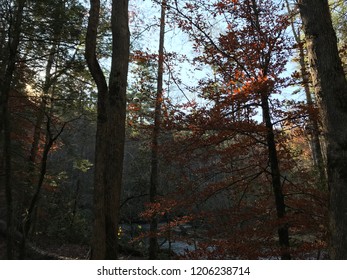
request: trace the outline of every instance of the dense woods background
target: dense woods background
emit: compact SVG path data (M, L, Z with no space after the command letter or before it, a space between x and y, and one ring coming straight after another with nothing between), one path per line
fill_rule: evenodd
M0 68L1 114L0 163L0 254L3 259L254 259L347 259L346 181L347 129L347 86L345 77L347 17L347 2L342 0L234 0L204 1L72 0L52 1L1 0L0 5Z

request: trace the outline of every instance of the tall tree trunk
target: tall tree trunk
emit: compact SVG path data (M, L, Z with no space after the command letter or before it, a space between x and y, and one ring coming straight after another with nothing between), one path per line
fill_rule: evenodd
M283 192L282 188L280 171L277 152L275 139L269 106L268 93L262 93L261 100L262 110L263 116L267 130L266 138L271 172L272 182L272 186L274 194L276 207L277 216L280 222L286 215L286 209L285 205ZM278 230L279 244L282 250L281 255L281 259L286 260L291 258L289 251L289 236L288 227L287 223L282 222L279 226Z
M281 176L275 138L274 130L271 118L271 113L269 103L269 96L271 92L271 88L268 88L260 93L261 95L261 105L263 117L264 123L265 121L267 147L271 173L272 185L275 201L277 217L279 222L278 231L279 243L281 251L281 260L287 260L292 258L289 251L289 231L288 224L284 220L286 216L286 209L283 192L281 180ZM254 23L256 27L257 32L261 32L261 26L259 16L260 12L258 8L257 1L253 0L251 2L251 7L254 13ZM269 61L265 56L264 61L268 61L268 62L263 65L262 68L263 75L266 76L268 67Z
M320 130L317 118L310 110L309 112L309 126L308 131L310 139L310 143L312 156L314 166L318 171L321 184L326 184L326 173L323 155L322 153L322 149L320 141ZM314 106L314 102L313 102L310 90L308 72L306 66L305 59L304 46L302 41L298 41L299 51L299 58L302 80L306 97L306 101L311 110Z
M309 114L309 121L308 130L311 152L312 156L313 166L318 170L320 182L323 184L326 184L326 173L324 161L320 139L320 130L317 118L310 109ZM291 23L293 35L298 47L299 55L299 62L302 81L302 85L304 89L306 98L307 105L312 109L315 105L311 93L309 83L309 74L306 66L305 59L305 51L304 42L301 40L300 29L296 30L293 19L292 19ZM290 7L288 0L286 0L287 9L290 14L294 14Z
M105 259L106 255L106 246L105 215L104 200L105 190L104 186L105 182L104 173L105 166L103 160L107 152L103 137L106 135L106 124L107 120L106 105L106 98L108 89L106 81L96 57L96 49L97 29L99 24L100 0L91 0L90 3L91 7L90 8L88 25L86 39L86 45L85 56L90 71L97 86L98 91L97 112L97 128L96 135L95 158L94 183L94 221L93 228L92 251L91 259Z
M155 203L159 184L158 163L159 165L158 152L158 140L160 132L161 115L161 111L163 95L163 83L164 61L164 48L165 26L166 0L163 0L161 4L160 32L159 37L159 46L158 67L157 88L155 105L154 120L154 125L152 138L151 165L150 186L150 190L149 194L151 203ZM158 223L156 215L155 213L151 221L150 226L150 230L151 236L149 239L149 259L156 259L158 250L157 237L156 238Z
M66 123L62 126L59 132L54 136L52 135L51 128L51 119L52 118L48 117L47 122L46 133L45 146L43 151L40 170L40 174L37 183L35 192L32 198L25 218L23 224L23 228L21 244L20 249L20 258L25 260L26 253L26 249L27 239L33 223L34 218L34 214L39 202L41 191L44 181L46 175L47 167L47 162L49 153L54 143L62 133L65 127Z
M312 79L322 119L323 127L323 133L326 140L328 187L330 191L329 221L330 235L329 253L331 259L347 259L347 147L347 84L337 46L337 40L335 32L332 25L331 17L327 0L300 0L299 7L307 44L309 61L311 68Z
M94 218L92 248L92 259L117 259L117 239L120 205L120 196L122 180L125 133L126 92L129 52L128 2L128 0L112 0L112 7L111 23L112 27L112 61L110 77L108 86L96 56L97 30L99 24L100 0L90 0L91 4L87 31L85 55L89 69L96 83L98 91L97 120L94 184Z
M106 138L107 151L106 156L106 171L105 200L106 210L105 214L106 224L106 238L107 246L106 259L117 259L117 253L118 229L120 206L120 200L122 181L125 136L126 110L126 97L127 79L129 56L130 36L128 22L128 0L112 0L112 17L111 21L112 27L112 60L111 71L109 81L109 95L107 100L108 106L107 110L108 116L108 134Z
M1 81L0 86L1 97L0 97L2 113L2 119L3 123L1 127L3 131L4 139L4 153L5 187L7 210L7 255L8 259L13 259L13 213L12 190L12 178L11 155L11 127L9 105L9 95L12 84L16 63L18 48L20 40L21 28L23 16L23 12L25 4L25 0L18 0L17 3L16 15L15 13L14 21L10 23L13 26L10 26L8 38L9 46L9 56L8 56L5 74Z

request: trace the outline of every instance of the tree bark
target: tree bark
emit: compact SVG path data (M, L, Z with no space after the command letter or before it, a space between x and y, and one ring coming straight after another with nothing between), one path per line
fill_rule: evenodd
M105 193L104 184L105 184L104 173L105 166L103 162L106 152L106 148L103 141L103 137L106 133L106 124L107 120L106 107L106 99L108 88L105 78L96 57L96 48L97 30L99 23L100 0L91 1L90 2L91 7L90 8L88 25L86 39L85 57L91 74L96 84L98 92L97 109L97 124L95 154L94 185L94 221L93 228L92 251L91 259L104 259L106 256L106 237L105 226L104 191Z
M329 251L331 259L347 259L347 151L347 84L337 46L337 40L335 32L332 25L331 17L327 0L300 0L299 7L307 44L309 61L311 68L312 79L322 119L323 127L323 134L326 140L328 188L330 192L329 219L330 238Z
M112 60L111 71L109 81L109 95L107 100L108 106L107 110L108 116L108 134L106 138L107 151L106 156L106 169L105 200L106 210L105 214L106 224L106 240L107 244L106 259L117 259L118 226L120 214L120 201L122 181L125 135L126 113L126 97L127 79L129 56L130 36L128 22L128 0L112 0L112 17L111 21L112 27Z
M96 56L97 30L99 24L100 0L90 0L91 4L87 31L85 55L89 69L97 86L98 92L97 119L96 145L95 156L94 189L94 218L92 248L92 259L117 259L117 247L119 214L120 210L120 196L122 180L125 133L126 101L126 94L127 78L129 55L129 49L128 2L127 0L112 0L112 7L111 23L112 29L112 60L110 77L108 86Z
M309 138L312 157L313 165L319 172L319 177L321 184L326 185L326 173L322 148L320 141L320 130L317 118L310 110L308 115L309 119L308 123L308 134ZM309 75L306 65L305 58L305 51L304 42L301 40L300 29L296 30L293 18L291 21L292 30L294 37L296 43L297 43L299 54L299 61L302 83L305 93L307 105L308 105L310 109L315 106L315 102L313 101L310 89L309 82L310 82ZM293 12L289 5L289 1L286 0L286 3L289 14L293 14Z
M286 209L282 187L281 181L281 177L276 146L275 137L273 129L273 125L271 121L271 117L268 98L268 93L261 93L261 102L263 116L267 130L266 136L268 153L270 165L271 174L272 182L272 186L274 194L276 207L277 217L280 223L278 230L279 243L281 250L281 260L287 260L292 258L289 252L289 237L288 224L282 221L286 215Z
M152 138L151 165L150 188L150 202L155 204L159 184L159 180L158 167L159 163L158 154L158 140L160 132L161 116L161 111L163 95L163 83L164 61L164 48L165 28L165 24L166 2L167 1L163 0L161 4L160 32L159 37L159 45L158 68L157 87L155 107L154 118L154 125ZM150 226L150 230L151 236L149 239L149 259L156 259L158 251L157 236L156 238L158 223L155 213L151 220Z
M311 149L313 164L319 172L320 182L325 185L326 182L326 173L322 151L320 140L320 130L318 122L317 117L313 115L310 110L309 115L309 134L311 142ZM311 92L309 87L309 83L308 72L306 66L305 59L304 46L302 41L298 41L299 49L299 58L302 80L306 97L306 101L310 109L314 107L314 103L312 99Z

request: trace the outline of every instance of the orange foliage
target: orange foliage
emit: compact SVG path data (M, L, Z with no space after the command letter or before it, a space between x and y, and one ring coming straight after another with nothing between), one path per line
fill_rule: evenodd
M248 259L269 258L278 258L282 253L278 243L277 233L279 226L284 224L288 227L291 240L290 254L296 259L313 258L326 247L327 219L327 193L316 187L317 180L309 166L302 164L308 152L302 128L308 108L292 102L290 111L284 108L284 102L270 97L275 93L280 93L280 89L285 86L288 80L279 76L285 68L290 47L286 40L284 31L288 25L288 19L280 13L273 1L256 1L259 5L259 14L255 15L250 1L231 1L223 0L214 5L216 15L223 14L228 20L228 29L216 39L217 43L210 43L214 40L202 31L200 36L195 32L206 27L201 24L202 14L198 13L198 2L194 3L196 17L188 13L180 22L181 29L189 32L194 39L196 48L201 47L204 51L196 61L214 67L215 79L202 80L199 85L200 96L208 101L208 105L185 107L170 114L164 126L174 137L161 145L166 165L176 166L171 178L165 178L168 182L173 181L178 185L174 191L158 199L158 203L149 206L142 216L148 218L156 214L160 219L166 215L170 217L169 226L162 229L159 235L168 237L169 229L178 224L187 223L195 229L195 233L187 236L175 236L189 244L195 244L196 250L186 253L183 258L215 259L234 258ZM278 218L273 193L266 138L268 131L263 122L255 118L261 105L260 98L264 94L270 98L272 116L286 207L286 214L284 218ZM261 17L259 27L255 22L255 16ZM285 132L284 124L290 124L289 133ZM188 11L192 10L193 5L187 2L186 7ZM243 23L238 26L233 26L233 21Z

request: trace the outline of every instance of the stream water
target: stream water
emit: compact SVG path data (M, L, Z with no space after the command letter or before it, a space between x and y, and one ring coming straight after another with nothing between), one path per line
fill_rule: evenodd
M175 254L180 255L184 254L187 251L194 251L195 249L194 245L187 243L183 241L173 239L169 240L163 238L158 240L159 245L160 243L160 248L165 249L169 249L171 246L171 249ZM121 236L128 238L126 239L131 239L137 236L141 233L149 231L149 224L120 224L121 230ZM191 233L192 227L187 224L185 225L181 225L180 227L176 227L172 228L172 232L177 236L181 235L188 235ZM157 227L165 226L167 224L161 223ZM147 245L148 241L146 238L143 242Z

